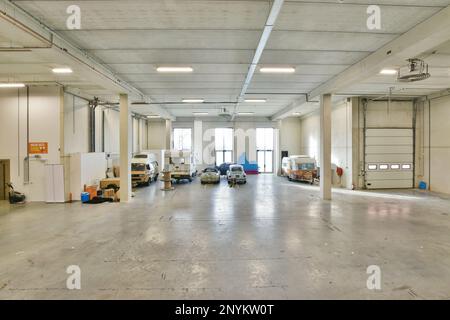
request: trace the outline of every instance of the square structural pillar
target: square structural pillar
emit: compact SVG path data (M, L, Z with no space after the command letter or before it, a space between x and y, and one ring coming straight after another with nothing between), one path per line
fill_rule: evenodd
M131 115L129 107L129 100L127 94L121 94L120 97L120 202L128 202L131 197L131 150L132 144L131 121Z
M332 94L323 94L320 99L320 195L323 200L331 200L332 196L332 183L331 160L331 122L332 100L331 102Z
M165 149L167 150L171 150L172 148L172 121L170 120L166 120L165 123L166 126L165 131L166 136L165 143Z
M194 143L193 147L194 153L194 158L197 166L198 165L202 165L203 163L203 125L201 120L194 120L194 131L193 129Z

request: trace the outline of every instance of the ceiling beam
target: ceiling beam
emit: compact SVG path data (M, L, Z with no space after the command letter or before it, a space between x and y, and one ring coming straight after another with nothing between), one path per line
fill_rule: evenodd
M323 94L330 93L338 93L352 85L365 80L379 73L383 68L400 64L406 64L405 60L409 58L418 57L425 54L429 54L433 49L445 43L450 40L450 5L408 31L381 48L364 59L313 90L309 93L309 97L313 99Z
M275 23L283 5L284 0L274 0L267 20L264 27L263 32L260 39L251 63L245 80L238 98L235 110L232 116L232 120L234 120L240 102L242 102L249 87L264 50L269 39Z
M298 98L291 102L285 107L270 117L270 120L273 121L280 120L292 115L293 111L298 107L306 103L307 103L307 96L305 95Z
M48 48L38 50L52 50L57 53L61 58L69 63L74 63L79 69L84 71L83 75L90 81L100 85L111 91L115 94L126 93L137 99L150 102L151 98L143 93L139 90L119 77L111 70L102 64L94 58L43 24L20 7L6 0L0 0L0 18L10 23L12 27L21 30L42 41L49 44ZM163 108L156 106L158 114L164 118L174 120L175 118L172 114Z

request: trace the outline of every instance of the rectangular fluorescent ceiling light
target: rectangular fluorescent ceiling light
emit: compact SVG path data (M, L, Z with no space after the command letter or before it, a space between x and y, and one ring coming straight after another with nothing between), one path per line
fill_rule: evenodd
M148 115L147 118L162 118L158 115Z
M158 67L157 70L157 72L166 73L186 73L193 72L193 68L191 67Z
M260 70L261 73L293 73L295 72L295 68L291 67L261 67Z
M193 114L197 116L201 116L208 115L208 112L193 112Z
M182 102L185 103L203 103L204 101L204 99L183 99Z
M255 113L253 112L238 112L238 115L252 115Z
M69 74L73 72L71 68L53 68L52 71L53 73L60 74Z
M385 75L395 75L399 72L397 70L393 69L384 69L380 71L380 74Z
M25 84L21 83L0 83L0 88L21 88L25 87Z
M245 102L248 103L264 103L268 100L264 99L245 99Z
M295 112L294 114L293 112L293 116L300 116L300 113L299 112Z

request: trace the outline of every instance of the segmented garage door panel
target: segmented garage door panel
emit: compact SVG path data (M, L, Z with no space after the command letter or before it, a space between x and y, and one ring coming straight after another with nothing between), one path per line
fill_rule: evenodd
M396 154L400 154L407 155L413 153L413 146L403 145L382 145L381 141L377 143L380 145L366 145L366 154L379 154L388 156L391 155Z
M394 171L390 171L385 174L382 175L384 181L385 180L409 180L410 178L410 172L405 170L406 171L402 171L396 172ZM372 172L368 171L366 175L367 179L370 180L379 180L380 176L381 175L377 172Z
M409 180L396 180L395 183L395 187L393 187L393 183L392 181L384 180L371 181L371 186L366 187L371 190L376 189L408 189L412 188L412 184L411 180L407 179Z
M366 129L365 149L366 173L366 188L371 189L400 188L413 188L413 161L414 147L413 143L414 137L412 129Z
M382 136L384 137L367 137L366 140L367 144L372 145L380 145L380 143L384 145L399 146L403 146L408 145L411 141L411 137L388 137ZM387 140L385 139L389 139L388 141L384 141L382 140Z
M413 137L413 132L411 128L403 129L399 128L383 129L379 128L381 129L367 129L366 132L366 137Z
M389 157L390 161L393 162L401 163L405 162L409 163L413 163L413 155L411 154L390 154ZM385 155L375 154L366 154L366 162L369 163L373 163L373 162L377 163L385 161L387 159L383 156Z

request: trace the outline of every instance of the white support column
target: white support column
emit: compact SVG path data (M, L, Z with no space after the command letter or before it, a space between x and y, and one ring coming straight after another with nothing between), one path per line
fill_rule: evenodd
M203 165L203 128L202 121L200 120L194 120L194 127L193 131L194 131L193 135L194 137L193 142L194 158L195 156L196 165L200 165L199 166Z
M120 97L120 202L129 202L131 195L131 159L132 135L130 131L131 129L131 114L129 108L129 102L127 94L121 94Z
M172 121L170 120L166 120L166 137L165 146L166 150L171 150L172 148Z
M331 111L332 109L331 94L326 94L321 96L320 103L320 192L322 200L331 200L332 196L332 186L331 163Z

